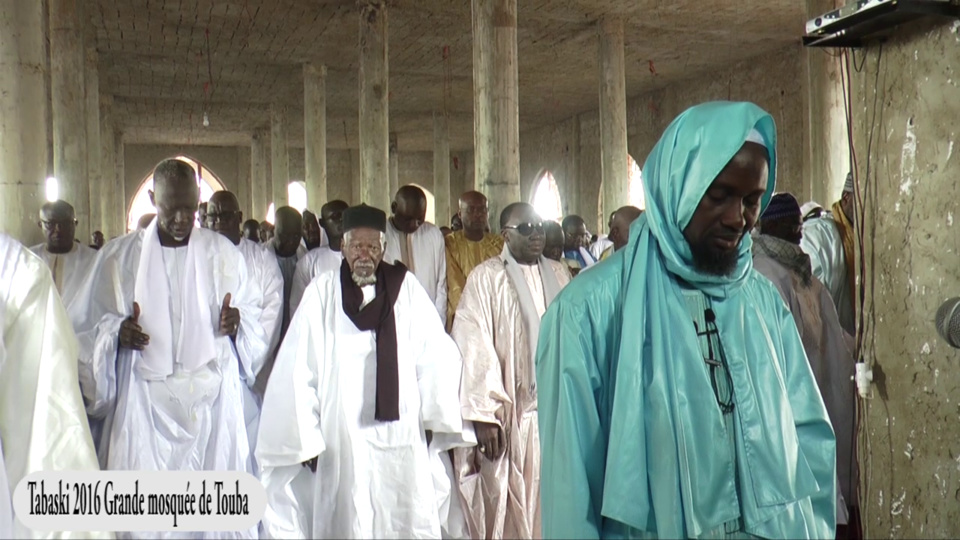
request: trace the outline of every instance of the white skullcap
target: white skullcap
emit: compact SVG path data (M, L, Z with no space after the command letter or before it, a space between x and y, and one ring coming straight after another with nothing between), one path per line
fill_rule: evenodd
M762 135L758 130L754 128L749 133L746 139L746 142L752 142L760 145L767 149L767 145Z

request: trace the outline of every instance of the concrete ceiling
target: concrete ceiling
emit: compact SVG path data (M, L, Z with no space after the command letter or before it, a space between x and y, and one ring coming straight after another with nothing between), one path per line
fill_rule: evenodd
M290 145L302 147L302 63L310 61L328 65L327 106L328 147L335 148L357 147L358 11L356 0L86 0L99 55L100 92L114 96L113 116L128 143L247 145L254 130L269 127L269 103L278 101L286 108ZM789 0L518 0L518 58L521 131L560 121L598 106L597 20L606 14L624 17L626 32L627 96L632 96L796 42L803 27L803 2ZM388 5L390 122L401 150L432 150L432 112L446 108L450 117L451 149L460 150L472 148L472 49L470 0L391 0ZM202 127L203 111L209 113L210 127Z

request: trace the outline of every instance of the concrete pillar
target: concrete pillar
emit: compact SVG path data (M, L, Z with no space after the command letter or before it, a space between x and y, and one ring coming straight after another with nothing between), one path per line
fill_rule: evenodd
M308 199L307 207L318 213L321 206L328 201L327 176L326 108L326 66L307 63L303 67L304 89L304 139L305 181Z
M115 185L117 176L116 171L116 143L114 139L114 124L112 116L113 104L113 97L109 95L99 95L99 129L98 133L99 143L100 184L101 192L97 194L92 193L91 201L99 205L101 218L102 231L106 240L125 233L122 208ZM93 146L88 143L88 147Z
M358 205L363 201L362 186L360 170L360 152L356 149L351 149L349 152L350 159L351 187L351 205ZM389 213L389 204L387 208L382 208L385 212Z
M85 70L84 74L85 94L86 131L87 173L86 177L90 196L90 229L103 231L107 226L105 210L102 203L105 201L103 179L101 172L101 145L99 84L98 63L98 53L94 47L87 47L85 51ZM81 242L88 242L90 237L86 239L80 238Z
M399 177L399 166L398 143L397 133L391 132L389 135L388 149L389 171L389 190L391 198L396 194L400 186Z
M258 130L253 134L251 150L251 192L252 200L251 205L252 217L262 222L266 215L272 192L268 166L269 162L267 144L269 133L264 130Z
M839 199L847 173L851 170L848 138L839 57L835 57L824 50L815 48L802 48L805 76L802 81L805 87L803 92L804 118L804 146L802 203L807 200L814 200L827 207ZM805 0L807 19L821 15L836 8L834 0Z
M238 198L240 210L243 214L244 220L248 219L253 215L250 204L251 198L251 171L252 167L251 146L237 146L237 176L230 188Z
M271 107L271 183L272 187L271 198L276 208L288 205L289 161L287 142L286 120L285 116L286 112L285 107L275 102Z
M629 180L624 51L624 30L622 18L605 17L598 23L599 29L600 102L599 109L601 143L602 201L601 221L605 229L608 216L611 212L629 202Z
M491 216L497 216L506 205L520 200L518 92L517 41L517 0L472 0L472 24L473 46L475 181L479 190L488 197Z
M457 198L452 197L450 186L450 149L447 116L443 113L434 113L433 122L434 145L433 158L434 188L436 224L441 225L448 224L454 209L450 203Z
M47 104L44 75L47 71L45 48L45 28L42 2L0 1L0 231L7 234L29 246L42 241L42 234L37 225L39 208L45 201L45 182L48 157L46 112Z
M116 192L115 207L119 212L119 221L122 228L126 229L126 225L129 217L128 213L132 200L128 200L128 196L126 192L125 161L125 147L123 141L123 135L120 130L116 129L112 132L112 138L114 145L115 167L115 177L113 186ZM135 191L129 195L131 198L135 195Z
M85 111L85 54L83 46L81 19L81 0L48 0L49 14L50 46L54 175L59 181L60 197L74 206L78 223L76 235L83 243L88 240L91 230L90 195L88 179L86 142L87 138L87 125Z
M359 72L359 142L361 202L377 207L389 213L389 204L393 194L389 193L389 144L388 121L389 116L388 101L388 27L386 3L382 0L360 0L359 47L360 51Z

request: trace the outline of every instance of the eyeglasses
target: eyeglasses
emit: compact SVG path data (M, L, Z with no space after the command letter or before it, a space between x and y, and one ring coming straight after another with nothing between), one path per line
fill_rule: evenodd
M515 226L506 226L502 229L512 229L517 231L520 235L524 236L528 236L532 235L534 231L536 231L542 234L544 231L543 222L536 223L522 223Z
M69 225L77 225L78 221L75 219L71 221L70 220L58 221L51 221L41 220L41 226L46 230L52 231L57 226L63 228Z
M733 382L723 352L719 331L715 323L716 316L712 309L707 308L704 312L706 330L700 331L695 321L694 325L698 336L706 337L708 348L708 356L703 359L709 367L712 387L722 413L727 414L732 412L734 408ZM718 381L718 369L723 367L722 371L725 380L726 396L722 396ZM714 354L714 337L717 344L717 355Z

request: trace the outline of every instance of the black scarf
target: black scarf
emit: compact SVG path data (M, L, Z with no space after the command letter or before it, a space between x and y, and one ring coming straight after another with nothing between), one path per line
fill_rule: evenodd
M361 287L353 281L351 269L345 259L341 266L340 273L343 302L343 311L360 331L376 331L376 392L375 419L379 421L399 421L399 384L396 325L393 309L407 271L406 267L398 262L394 266L381 261L376 270L375 299L361 309L363 294Z

